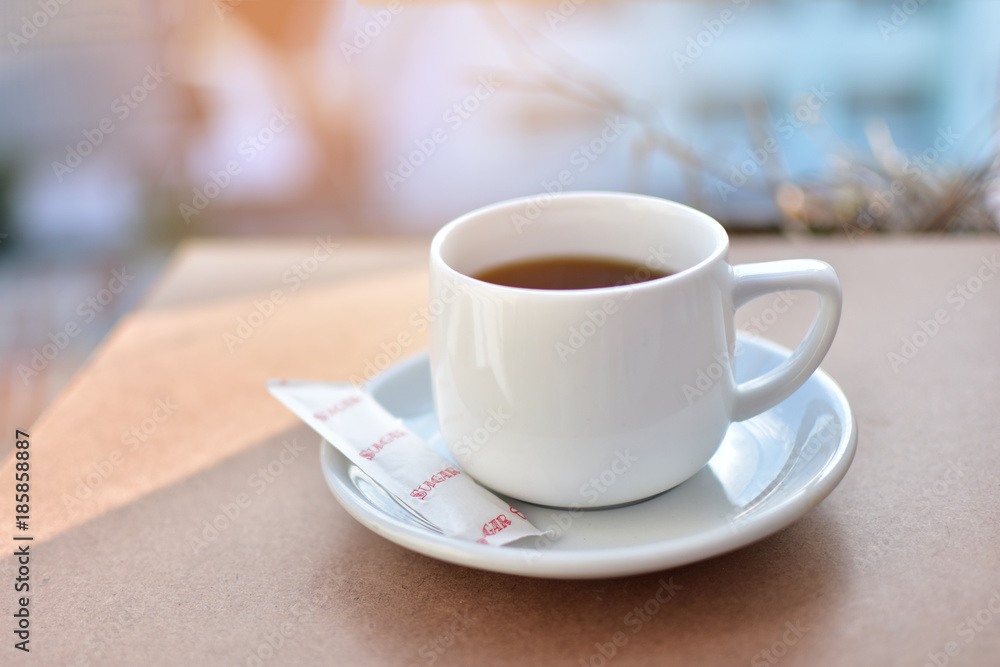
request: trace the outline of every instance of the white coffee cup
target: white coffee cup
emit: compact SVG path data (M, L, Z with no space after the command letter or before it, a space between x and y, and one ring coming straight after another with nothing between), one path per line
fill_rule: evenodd
M731 423L757 415L787 398L815 371L834 338L841 312L841 288L834 270L824 262L802 259L730 266L728 237L723 227L708 215L677 203L647 196L604 192L573 192L511 200L473 211L445 225L432 240L430 267L430 356L435 406L444 443L461 468L486 487L517 499L547 506L597 508L639 501L669 489L693 476L714 455ZM819 293L818 312L801 346L780 366L748 382L736 384L731 367L735 344L734 310L760 295L783 290L809 290ZM512 261L559 255L590 256L626 260L646 268L673 270L673 275L634 284L582 290L523 289L488 283L472 277L483 270ZM716 381L711 386L691 392L701 372Z

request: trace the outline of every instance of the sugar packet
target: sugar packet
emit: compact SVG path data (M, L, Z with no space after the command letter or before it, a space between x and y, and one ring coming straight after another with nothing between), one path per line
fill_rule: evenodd
M546 534L536 528L513 507L477 483L455 464L439 453L386 410L372 397L352 384L270 379L268 386L270 393L311 427L393 497L446 535L484 544L500 546L521 538Z

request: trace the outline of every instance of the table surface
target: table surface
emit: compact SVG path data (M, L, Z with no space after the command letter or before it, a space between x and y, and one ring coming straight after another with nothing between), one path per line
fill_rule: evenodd
M400 357L423 349L427 340L409 318L426 300L425 240L328 240L195 241L181 247L142 306L123 319L68 387L31 428L31 534L30 551L31 659L45 665L503 664L600 665L1000 665L1000 343L1000 279L994 280L1000 241L990 238L874 237L857 240L762 238L733 240L734 263L809 256L829 261L839 273L846 298L839 334L823 366L841 385L856 411L860 432L855 464L833 494L790 528L736 552L665 572L596 581L541 580L471 570L415 554L366 530L339 506L326 487L318 465L317 438L265 392L265 379L274 376L340 380L357 373L403 330L415 339ZM812 318L812 302L805 297L761 333L794 347ZM678 594L638 627L624 619L671 579ZM13 536L13 459L0 466L0 524ZM15 593L5 582L3 664L9 663ZM765 298L739 311L738 322L745 328L768 304ZM6 583L16 577L17 559L7 555L0 570ZM622 647L610 643L618 631L628 639Z

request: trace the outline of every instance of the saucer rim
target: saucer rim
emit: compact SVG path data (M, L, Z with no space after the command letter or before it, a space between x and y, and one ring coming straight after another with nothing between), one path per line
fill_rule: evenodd
M855 456L858 433L854 412L841 387L827 372L820 367L806 382L820 382L832 404L838 405L845 421L840 441L823 466L811 479L772 507L754 512L744 519L690 535L643 544L587 549L537 549L510 545L499 547L478 544L430 532L403 522L383 512L364 498L346 477L348 459L326 442L320 444L321 467L328 487L344 509L365 527L399 545L437 559L482 570L539 578L580 579L625 576L670 569L734 551L773 534L798 520L829 495L844 478ZM426 349L387 367L363 387L369 392L415 365L429 363ZM767 339L737 332L744 343L787 357L792 350ZM333 471L337 463L345 471L343 477ZM628 507L603 510L614 512L628 511Z

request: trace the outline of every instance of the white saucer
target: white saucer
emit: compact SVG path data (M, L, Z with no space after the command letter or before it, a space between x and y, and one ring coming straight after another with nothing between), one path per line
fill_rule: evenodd
M855 417L840 387L821 369L787 400L757 417L732 425L719 451L696 476L667 492L635 505L612 509L569 512L511 501L538 529L553 529L553 537L529 538L505 547L486 546L448 537L428 527L370 481L341 454L325 442L320 450L324 477L336 498L352 516L376 533L400 545L435 558L479 569L527 576L571 579L623 576L671 568L725 553L766 537L796 521L829 494L846 474L855 453L857 434ZM365 387L390 412L403 419L407 426L446 455L433 411L428 360L422 353L385 370ZM787 349L770 342L740 334L734 366L737 381L743 381L768 371L791 353Z

